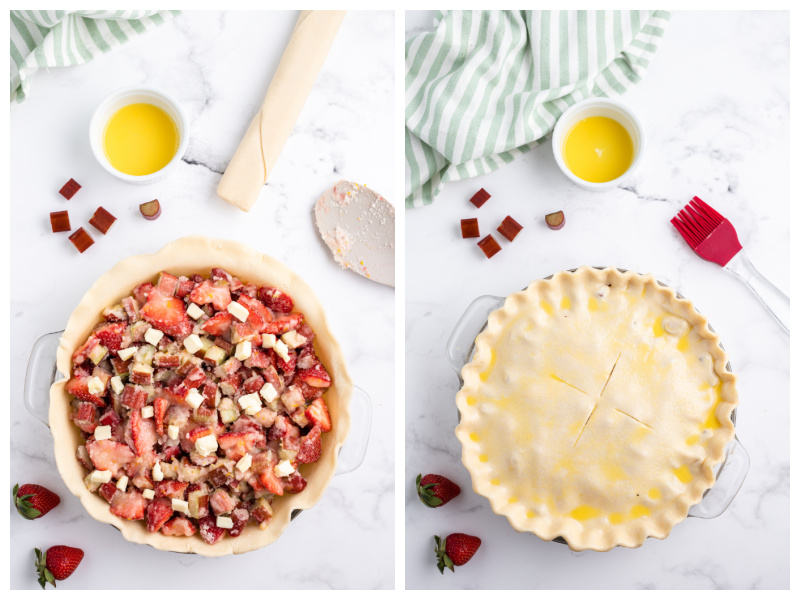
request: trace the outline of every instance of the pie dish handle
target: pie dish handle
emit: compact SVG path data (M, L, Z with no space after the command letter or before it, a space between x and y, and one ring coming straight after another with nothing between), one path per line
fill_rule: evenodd
M353 409L351 413L351 428L348 440L340 450L336 475L342 475L353 471L360 467L364 460L369 440L372 420L372 404L370 396L361 388L354 385L352 398L353 402Z
M24 385L23 398L27 410L37 419L49 427L48 415L49 411L49 388L55 381L57 376L56 361L56 353L60 344L60 338L64 331L58 331L41 336L34 344L27 367Z
M472 353L475 339L487 323L489 314L504 304L506 298L495 296L487 295L476 298L467 308L456 324L446 345L446 357L461 380L460 372L462 368L469 360Z
M750 463L749 455L736 437L729 445L726 452L726 457L719 470L715 483L704 496L702 501L689 509L689 516L709 519L717 517L726 510L740 489L749 469Z

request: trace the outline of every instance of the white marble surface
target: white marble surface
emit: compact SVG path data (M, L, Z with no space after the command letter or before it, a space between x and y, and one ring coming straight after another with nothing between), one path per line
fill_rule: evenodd
M732 221L753 263L780 288L789 291L789 38L787 13L676 12L646 79L623 99L640 114L649 140L647 161L639 175L621 189L595 195L572 186L556 167L549 141L506 168L479 179L449 184L433 206L407 211L406 406L406 584L408 588L787 588L789 583L789 339L738 279L694 254L668 222L694 195L699 195ZM457 379L444 357L444 345L459 316L474 298L487 294L503 296L526 286L532 279L584 264L617 266L655 274L691 298L719 332L739 379L738 436L752 459L749 475L728 511L714 520L690 519L676 526L667 541L647 540L640 549L574 553L565 546L515 532L505 518L493 514L486 499L472 492L469 475L460 462L460 446L455 437ZM460 239L459 220L479 216L484 236L509 213L526 228L488 262L474 242ZM441 576L435 566L432 537L458 531L478 535L484 543L469 564ZM449 475L464 489L460 497L441 509L427 509L417 499L412 482L420 471ZM432 12L407 14L406 27L408 34L432 24ZM553 233L543 223L544 214L562 209L566 212L566 227ZM478 213L467 199L482 186L493 196Z
M257 205L246 215L214 194L219 178L261 101L295 21L296 13L190 12L85 66L39 73L26 103L12 109L12 219L11 480L46 484L62 496L62 505L40 521L28 522L11 514L11 588L36 589L32 549L61 543L80 546L87 554L80 568L58 588L394 588L394 477L394 291L336 266L311 222L313 204L325 189L340 178L356 179L395 201L392 133L394 129L394 12L349 12L299 121ZM215 559L166 553L125 541L116 530L91 519L62 483L55 467L50 431L23 409L22 385L30 348L39 336L63 328L74 306L93 282L119 260L134 254L156 251L166 242L191 233L241 240L285 262L312 286L323 301L333 331L342 344L354 382L373 396L373 426L366 459L358 471L335 477L319 505L300 515L274 545L248 554ZM190 116L192 136L184 161L166 181L143 187L127 185L109 175L92 159L87 138L90 114L103 97L119 87L142 83L163 87L180 99ZM84 255L77 254L65 235L49 232L48 212L68 208L73 226L85 225L97 242ZM120 219L106 238L85 224L100 204ZM164 212L156 222L145 221L138 213L138 204L158 197ZM68 203L56 193L71 176L85 187Z

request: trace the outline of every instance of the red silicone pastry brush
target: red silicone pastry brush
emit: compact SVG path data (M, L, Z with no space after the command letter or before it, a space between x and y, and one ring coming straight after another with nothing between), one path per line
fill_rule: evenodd
M764 304L784 329L789 332L790 302L788 296L761 275L746 256L733 226L730 222L697 196L670 221L692 249L703 259L716 263L741 278Z

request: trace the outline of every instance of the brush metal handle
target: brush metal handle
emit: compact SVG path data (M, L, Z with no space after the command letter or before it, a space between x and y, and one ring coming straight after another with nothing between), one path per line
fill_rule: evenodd
M742 249L724 267L742 279L763 303L787 333L789 333L790 305L790 300L788 296L763 276L754 266Z

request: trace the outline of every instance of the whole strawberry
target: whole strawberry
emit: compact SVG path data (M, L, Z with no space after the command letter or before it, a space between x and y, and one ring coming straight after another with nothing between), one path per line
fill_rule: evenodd
M47 582L56 587L56 580L62 581L72 575L84 557L84 552L80 549L62 545L58 545L50 548L43 553L37 548L35 550L36 560L35 565L39 575L38 581L44 590Z
M443 542L438 536L434 536L435 544L435 552L438 560L437 567L443 575L445 566L454 572L454 566L461 566L468 562L474 555L480 546L481 542L480 538L462 533L449 534Z
M60 498L57 494L42 486L34 484L25 484L20 487L18 483L13 489L13 501L20 515L27 519L31 520L36 519L46 514L54 508L60 503Z
M460 494L460 487L449 479L440 475L432 474L425 475L424 478L420 473L416 480L417 491L420 498L425 505L434 508L444 505Z

